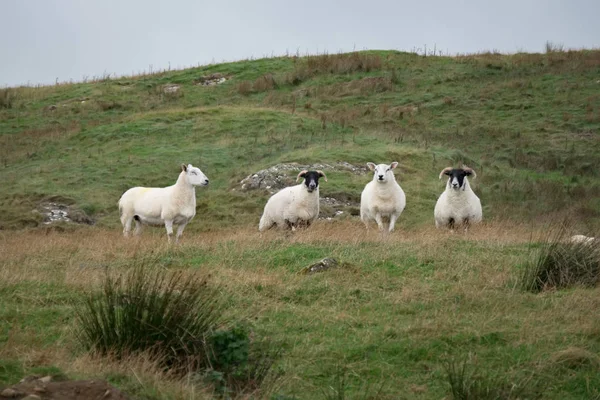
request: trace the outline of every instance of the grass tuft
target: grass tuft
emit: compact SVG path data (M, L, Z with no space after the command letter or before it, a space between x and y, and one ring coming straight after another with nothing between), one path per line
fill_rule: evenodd
M101 293L92 293L80 306L76 306L76 318L79 326L78 339L87 349L93 350L102 355L112 355L120 359L130 354L149 352L161 360L164 366L175 368L196 368L206 366L208 362L206 340L218 322L220 312L215 292L207 286L205 281L192 275L184 275L182 271L170 272L160 269L154 269L140 264L134 266L131 270L115 277L107 274Z
M446 375L450 388L450 394L452 399L457 400L489 400L534 399L542 398L543 394L543 385L541 385L530 377L515 380L506 375L498 378L482 375L475 372L482 369L469 364L468 358L458 362L456 359L450 359L445 364Z
M567 239L564 228L550 234L537 252L533 260L526 265L521 278L521 285L524 290L536 293L552 289L557 290L576 286L581 287L595 287L600 280L600 250L596 243L589 243L573 242Z

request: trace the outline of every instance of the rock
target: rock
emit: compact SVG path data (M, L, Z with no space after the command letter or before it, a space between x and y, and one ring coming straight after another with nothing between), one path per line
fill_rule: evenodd
M302 170L322 170L326 173L333 171L341 171L359 175L367 174L368 170L366 166L359 166L351 164L347 162L335 162L337 163L325 164L320 163L312 164L306 164L288 163L278 164L252 174L240 181L240 185L237 189L244 191L257 190L263 190L272 194L287 186L296 185L295 180L298 172ZM351 215L358 215L359 203L354 195L347 193L335 193L334 196L320 197L320 219L329 219L341 216L345 212Z
M55 105L49 105L47 109L51 111L53 111L57 109L57 106Z
M295 182L296 176L292 176L294 172L298 172L302 170L322 170L326 173L329 171L347 171L358 175L366 173L369 169L365 166L358 166L345 162L338 162L331 164L299 164L295 163L283 164L278 164L257 172L246 177L240 183L241 190L246 190L267 189L270 193L274 193L282 188L290 185Z
M7 388L0 392L0 396L6 398L12 398L17 397L22 395L21 392L11 388Z
M215 73L208 75L199 77L196 81L195 81L197 85L206 86L212 86L220 84L226 81L227 79L223 74L219 73Z
M325 271L329 269L338 267L339 263L336 259L327 257L323 259L316 263L304 268L303 273L307 274L309 273L313 273Z
M44 217L43 223L46 225L62 222L73 222L83 224L93 225L95 221L81 210L73 206L51 201L40 203L39 210Z
M51 381L52 381L52 377L50 376L46 376L39 379L39 381L43 383L47 383Z
M172 84L168 84L163 87L163 92L166 93L175 93L179 91L180 89L180 85Z

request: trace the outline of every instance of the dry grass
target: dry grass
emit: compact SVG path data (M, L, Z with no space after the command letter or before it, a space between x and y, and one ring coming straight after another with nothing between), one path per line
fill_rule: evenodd
M441 337L477 337L493 331L515 346L536 346L542 336L553 341L554 336L595 335L599 320L589 317L589 310L600 308L597 292L574 291L558 297L546 292L534 297L515 288L516 267L527 258L527 243L543 236L544 227L493 221L476 226L467 233L452 233L429 227L398 231L386 236L373 229L367 233L359 222L346 220L333 222L320 221L308 230L289 233L271 230L261 235L253 227L219 230L204 234L187 234L179 247L169 247L160 229L146 231L141 239L123 240L120 232L88 227L71 232L22 231L0 236L0 251L3 255L0 271L0 288L30 282L52 283L78 291L87 291L101 285L105 266L118 270L134 259L151 258L171 269L210 274L209 283L229 294L236 307L226 316L256 322L277 337L285 332L296 331L299 320L307 333L300 331L292 338L296 343L284 357L287 385L294 387L306 378L301 371L320 370L325 351L336 339L324 336L316 342L312 333L338 326L362 343L379 341L379 331L424 342L434 341ZM210 391L204 387L199 395L197 384L170 376L146 363L144 374L139 367L149 361L143 358L121 362L77 356L45 349L33 330L15 330L6 346L0 347L0 355L10 359L18 358L32 365L44 363L60 366L69 375L94 376L116 373L132 377L161 395L167 390L174 390L173 398L210 398ZM318 254L337 257L352 267L308 276L286 265L298 257L312 258L302 254L314 247L324 250ZM59 330L64 346L71 349L69 325ZM399 309L411 314L408 322L399 323ZM294 316L290 319L270 320L280 314ZM390 315L368 310L390 310ZM362 368L360 364L351 364L352 368ZM408 382L401 380L395 383L401 385Z
M556 72L565 71L587 71L596 69L600 64L600 49L582 50L565 50L560 46L556 46L550 43L546 49L546 53L519 53L507 55L496 52L486 52L464 55L460 55L454 58L460 62L473 63L485 66L491 69L511 69L528 67L543 68L549 68Z

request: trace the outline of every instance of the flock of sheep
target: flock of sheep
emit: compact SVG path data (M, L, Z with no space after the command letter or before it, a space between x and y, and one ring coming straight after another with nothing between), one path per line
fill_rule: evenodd
M124 236L129 236L134 220L136 236L141 233L143 225L164 225L170 242L173 234L173 224L178 225L175 241L178 241L185 227L195 215L196 206L195 187L208 185L209 181L199 168L189 165L182 165L182 170L175 184L164 188L135 187L128 190L122 195L118 203ZM328 179L322 171L304 171L298 174L296 181L303 180L300 184L285 188L272 195L265 206L259 225L259 231L265 231L275 226L295 230L299 227L307 227L319 217L319 178ZM376 165L370 162L366 164L374 174L371 182L367 183L361 195L360 218L368 229L371 222L376 222L380 231L393 231L397 220L406 206L406 195L396 180L393 171L397 167L398 162ZM438 198L434 211L436 228L464 226L466 230L470 224L480 222L482 218L482 210L480 200L470 187L467 177L476 177L475 172L470 168L446 168L442 170L439 177L448 176L445 190Z

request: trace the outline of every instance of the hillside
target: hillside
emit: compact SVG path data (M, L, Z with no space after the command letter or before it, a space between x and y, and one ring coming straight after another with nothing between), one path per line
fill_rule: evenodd
M133 185L164 186L174 183L180 162L188 162L201 167L211 179L211 188L198 194L204 222L189 227L198 230L257 222L266 193L240 194L233 191L243 177L280 162L331 163L400 162L399 179L407 192L409 208L403 217L405 226L430 224L433 205L443 187L436 178L442 168L464 162L480 173L476 184L487 218L529 220L569 218L591 223L600 212L598 178L600 110L599 51L507 55L487 54L458 57L425 57L399 52L371 52L303 58L289 57L232 63L138 77L37 88L4 89L0 95L1 178L4 183L0 203L5 212L0 224L2 230L38 225L39 221L31 212L41 200L58 196L78 205L101 225L113 227L118 223L115 203L122 192ZM323 195L338 194L357 200L366 177L333 172L329 184L322 188ZM203 77L216 73L226 76L228 81L214 86L199 85ZM178 92L168 92L168 85L179 85Z
M276 382L256 388L256 398L283 399L348 398L417 399L462 398L451 387L450 374L465 368L463 391L475 398L581 399L600 398L600 318L589 311L599 308L599 290L594 284L542 289L539 294L523 290L522 279L549 231L566 222L568 233L597 235L600 223L600 50L550 51L544 54L478 54L444 58L389 51L251 60L114 79L106 77L92 82L0 89L0 319L0 388L31 374L50 374L81 379L105 379L136 398L161 399L218 398L218 384L197 376L175 377L143 357L118 360L90 356L75 340L74 310L89 293L97 292L106 273L120 273L140 264L160 270L199 274L222 296L224 319L246 325L257 342L282 351L274 367ZM322 164L329 180L320 184L321 196L337 200L345 212L295 235L272 231L259 237L257 224L270 191L264 189L244 190L240 182L247 176L278 164ZM147 228L141 240L123 241L116 203L123 192L131 186L166 186L174 183L182 163L193 163L210 178L210 186L197 189L197 216L186 228L182 246L167 247L163 228ZM400 162L395 174L407 195L407 207L389 238L365 230L355 214L362 189L372 177L361 169L368 163ZM433 207L444 186L437 176L444 167L464 164L478 171L472 186L482 201L485 223L467 234L436 231L433 227ZM49 203L68 206L75 223L46 224L42 208ZM345 267L306 276L298 272L325 257L336 257ZM291 168L284 173L290 183L298 172ZM333 216L331 205L324 204L323 217Z

